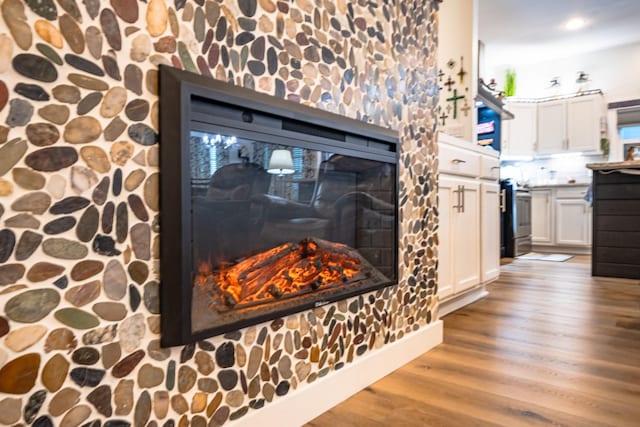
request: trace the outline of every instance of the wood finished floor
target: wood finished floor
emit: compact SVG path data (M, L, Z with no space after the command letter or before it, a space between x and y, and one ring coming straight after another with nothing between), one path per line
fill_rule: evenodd
M640 426L640 281L590 277L590 257L582 256L563 263L525 260L512 260L503 265L500 279L489 287L489 297L444 317L444 343L367 388L309 423L308 427L379 426L615 426Z

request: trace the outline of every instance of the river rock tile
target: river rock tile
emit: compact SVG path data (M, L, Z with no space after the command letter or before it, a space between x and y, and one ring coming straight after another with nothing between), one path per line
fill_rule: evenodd
M41 282L57 276L64 272L65 267L55 264L47 262L37 262L28 270L27 275L27 279L33 282Z
M34 420L35 421L31 424L32 426L33 427L54 427L53 421L51 419L48 415L43 415Z
M138 372L137 380L139 388L151 388L159 385L163 383L164 379L164 372L161 368L155 367L147 363L142 366Z
M102 356L102 362L105 369L109 369L116 364L120 358L121 354L121 350L119 342L112 342L104 345L101 350Z
M35 146L43 147L51 145L57 142L60 136L58 129L53 125L46 123L32 123L26 126L26 134L28 141Z
M76 427L81 425L84 421L88 419L91 414L91 408L87 405L78 405L66 413L62 419L60 423L60 427Z
M87 395L87 401L92 404L97 411L99 413L107 418L112 416L113 410L111 404L111 399L112 395L111 391L111 387L107 385L101 385Z
M111 374L116 378L123 378L130 374L145 356L144 350L139 350L133 353L132 353L114 365Z
M92 117L86 116L88 117L77 117L66 124L63 135L64 141L74 144L82 144L94 141L100 136L102 129L99 121Z
M166 3L162 0L150 0L148 4L145 16L146 20L146 29L152 37L156 37L162 35L166 29L168 21L168 13Z
M109 201L105 205L103 209L101 223L103 233L107 234L111 233L113 227L113 223L115 212L115 206L113 202Z
M128 208L126 202L120 202L117 207L116 212L116 239L118 243L122 243L126 240L128 233Z
M127 97L127 90L121 87L115 86L108 90L104 97L101 107L100 112L101 115L106 118L111 118L116 116L121 112L125 105Z
M24 12L24 6L22 2L18 0L7 0L2 3L1 8L2 15L14 41L21 49L26 50L31 46L32 40L32 36L30 28L26 21L26 16Z
M65 62L72 67L84 72L100 77L105 75L104 71L96 64L80 56L72 54L66 54L64 57Z
M66 358L60 354L54 354L47 362L42 370L41 379L42 383L49 392L57 392L63 385L66 379L70 365Z
M74 73L70 73L67 77L72 83L81 88L98 91L106 91L109 87L106 83L101 80L91 77L80 74Z
M114 196L119 196L121 192L122 186L122 169L118 168L113 175L113 177L112 192Z
M47 353L51 351L58 350L69 350L74 349L77 345L77 341L72 331L66 328L59 328L50 332L45 342L44 348Z
M103 95L99 92L92 92L86 96L78 103L77 108L77 115L83 115L87 114L100 103Z
M2 111L6 105L8 101L9 98L9 94L8 89L4 81L0 81L0 111Z
M116 256L121 254L121 251L115 247L115 241L109 236L102 235L98 234L94 239L92 246L92 248L96 253L107 256Z
M127 352L133 351L139 347L140 342L144 336L146 329L143 314L136 314L125 319L121 324L119 330L120 341L123 350Z
M0 401L0 423L7 425L11 425L15 423L20 419L22 406L22 399L6 397Z
M143 74L140 68L134 64L128 64L125 68L124 75L124 79L125 87L140 97L142 94L142 86Z
M163 361L170 357L171 353L170 349L161 347L160 340L151 340L148 345L147 348L148 353L151 358L158 361Z
M137 288L134 284L130 284L129 287L129 299L131 311L133 312L137 311L138 308L141 302L141 297L140 293Z
M100 358L100 354L95 348L89 347L82 347L75 350L72 354L72 359L74 363L81 365L85 365L90 366L95 364Z
M48 101L50 98L50 96L41 86L34 84L18 83L14 88L15 92L29 99L36 101Z
M100 281L95 280L84 284L70 288L65 294L65 299L73 305L77 307L81 307L95 300L100 295L101 285ZM95 319L94 315L89 315L91 316Z
M52 94L54 98L60 102L71 104L75 104L79 102L81 98L81 94L79 89L74 86L61 84L56 86L52 89Z
M30 391L33 387L36 381L41 359L39 354L35 353L29 353L18 357L4 364L0 369L0 392L11 394L24 394Z
M47 392L46 390L39 390L32 394L29 398L25 406L24 411L24 418L27 423L32 423L36 417L42 406L46 398Z
M25 159L26 165L38 171L47 172L54 172L68 167L74 164L78 159L78 155L75 149L70 147L49 147L34 151L27 155Z
M49 178L49 182L47 186L48 191L55 199L60 199L64 196L66 188L67 183L65 178L60 175L56 174Z
M99 219L99 213L97 208L93 205L87 208L80 218L78 225L76 229L76 234L79 240L83 242L88 242L92 240L96 233L98 229Z
M1 316L0 317L0 337L2 337L6 335L9 331L10 329L9 324L6 318Z
M85 311L75 308L63 308L55 312L54 315L57 320L65 325L75 329L89 329L97 327L99 324L99 320L91 314Z
M54 65L48 59L32 54L26 53L22 53L17 55L13 58L12 63L14 70L23 76L31 79L43 82L52 82L56 81L58 77L58 73Z
M152 281L144 285L144 298L143 296L145 306L150 313L155 314L160 314L160 308L159 283L155 281Z
M107 155L103 149L99 147L95 146L85 146L80 149L80 155L82 159L86 162L89 167L99 173L105 173L109 171L111 166Z
M13 99L9 102L10 108L9 113L6 120L6 124L10 127L16 127L25 125L30 121L33 114L34 108L28 101L21 99Z
M95 260L84 260L74 265L71 271L70 275L73 280L78 281L82 281L94 276L99 273L103 270L104 266L103 262Z
M70 373L70 378L79 386L96 387L102 380L105 374L105 371L99 369L87 368L73 368Z
M38 192L33 192L25 194L14 201L11 206L12 209L17 212L30 212L34 214L41 215L48 209L51 204L51 198L48 193L40 191Z
M0 263L3 263L7 261L13 252L14 246L15 248L16 238L15 233L9 229L5 229L0 231Z
M13 179L15 183L24 189L29 190L38 190L43 188L46 182L46 179L43 175L28 168L17 167L12 169L12 173Z
M47 327L40 325L30 325L18 329L14 329L5 336L3 341L5 346L11 350L18 353L32 346L41 339L43 338L47 331Z
M126 307L122 304L118 303L106 302L100 302L93 305L92 309L99 317L107 321L119 321L125 318L127 312Z
M196 383L197 377L197 372L185 364L179 368L178 373L178 391L181 393L185 393L192 389Z
M8 142L1 146L0 147L0 176L5 175L23 156L27 150L28 146L25 140L16 139Z
M119 415L124 416L129 414L133 408L134 401L133 398L133 389L134 381L125 379L120 381L114 390L115 415Z
M84 36L81 29L72 17L67 14L64 14L58 18L60 29L64 38L73 52L77 54L83 53L85 46Z
M65 232L73 228L76 224L76 219L72 216L65 216L51 221L44 226L43 230L45 234L52 235L60 234Z
M235 388L238 383L238 375L236 371L231 369L224 369L226 370L219 371L217 375L218 380L221 387L225 390L229 391Z
M70 179L71 183L71 187L77 194L81 194L88 190L98 183L98 178L96 174L91 169L80 166L72 166Z
M87 44L87 47L91 55L97 60L101 58L102 52L102 47L103 41L102 32L97 27L93 26L89 26L85 31L85 40Z
M133 121L140 121L144 120L147 116L149 112L149 105L148 101L140 99L136 99L127 104L125 109L125 113L128 118Z
M103 67L108 76L117 81L121 81L122 78L119 66L112 50L110 50L108 54L102 56Z
M38 109L38 115L44 119L49 121L54 124L61 125L65 124L69 118L69 108L65 105L50 104Z
M49 212L54 215L65 214L69 214L77 211L82 209L86 207L90 204L89 200L83 197L77 196L71 196L59 201L55 203L51 208Z
M205 376L209 375L215 369L215 365L209 353L202 351L200 351L195 354L195 361L197 366L198 372Z
M92 198L93 202L100 206L104 204L108 195L110 184L110 180L108 176L103 177L99 184L95 187L92 194Z
M138 261L134 261L129 265L127 269L132 280L138 284L142 284L148 277L149 272L148 267L146 264Z
M151 257L150 248L151 240L151 229L149 225L145 223L138 223L131 228L131 239L135 256L139 259L145 260L149 260Z
M48 411L53 417L57 417L61 415L75 405L80 401L80 392L72 388L64 388L57 393L51 400L48 407Z
M136 62L142 62L147 59L151 52L151 41L148 35L143 33L138 35L132 40L130 54L130 59Z
M88 253L88 250L86 246L78 242L62 238L47 238L42 244L42 248L44 253L55 258L71 260L82 259L86 257Z

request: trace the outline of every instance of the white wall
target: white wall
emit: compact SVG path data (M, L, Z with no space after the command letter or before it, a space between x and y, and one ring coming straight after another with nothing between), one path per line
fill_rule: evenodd
M589 74L591 79L588 89L601 89L604 93L607 102L612 102L640 98L640 42L604 50L542 62L534 64L518 65L510 65L504 62L509 59L502 58L499 60L488 55L486 64L489 78L494 77L498 83L499 87L503 87L505 70L510 66L516 69L516 97L535 98L577 92L578 86L575 82L578 71L583 71ZM559 91L549 89L549 82L554 76L559 76L561 84ZM491 46L486 46L487 53L491 50Z
M457 119L453 119L453 110L447 113L446 125L442 127L442 120L439 121L439 127L441 132L456 136L470 142L475 143L477 139L474 125L477 121L477 113L474 100L477 94L477 32L478 24L477 20L478 0L447 0L440 5L439 22L438 68L446 74L439 83L442 88L440 95L439 105L445 112L448 105L454 105L445 99L452 97L453 89L457 90L458 96L464 95L466 99L458 101ZM463 78L462 82L457 74L460 69L460 57L463 57L463 67L467 73ZM443 84L449 76L455 81L451 91ZM466 116L460 108L465 105L465 100L470 107ZM453 68L448 68L447 63L451 58L456 62Z

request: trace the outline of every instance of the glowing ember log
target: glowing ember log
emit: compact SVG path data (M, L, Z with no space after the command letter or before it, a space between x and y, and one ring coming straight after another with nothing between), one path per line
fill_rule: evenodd
M373 275L380 275L357 251L345 245L318 239L307 238L298 243L286 243L269 250L250 257L230 267L214 271L205 263L199 267L194 283L204 293L213 297L215 309L222 311L236 307L260 304L273 300L288 298L334 286L365 279Z

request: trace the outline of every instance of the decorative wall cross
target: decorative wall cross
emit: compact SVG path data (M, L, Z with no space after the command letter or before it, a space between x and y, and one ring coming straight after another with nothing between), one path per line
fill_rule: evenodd
M452 85L456 84L455 83L455 81L451 79L450 75L445 83L444 81L444 85L448 87L448 91L451 91L452 89Z
M446 124L446 120L449 116L445 114L444 110L441 115L439 117L442 121L442 126L445 126Z
M442 79L445 74L442 70L439 70L438 75L439 81L442 82Z
M459 76L460 80L460 84L462 84L464 81L464 76L468 73L464 70L463 65L463 58L461 55L460 60L460 69L458 73L456 74Z
M465 103L463 107L461 107L461 112L462 110L466 118L468 115L468 113L471 108L468 104L467 100L465 98Z
M453 103L453 119L457 119L457 104L458 100L466 98L465 97L465 95L462 95L458 96L457 93L457 89L453 89L453 96L445 100Z

